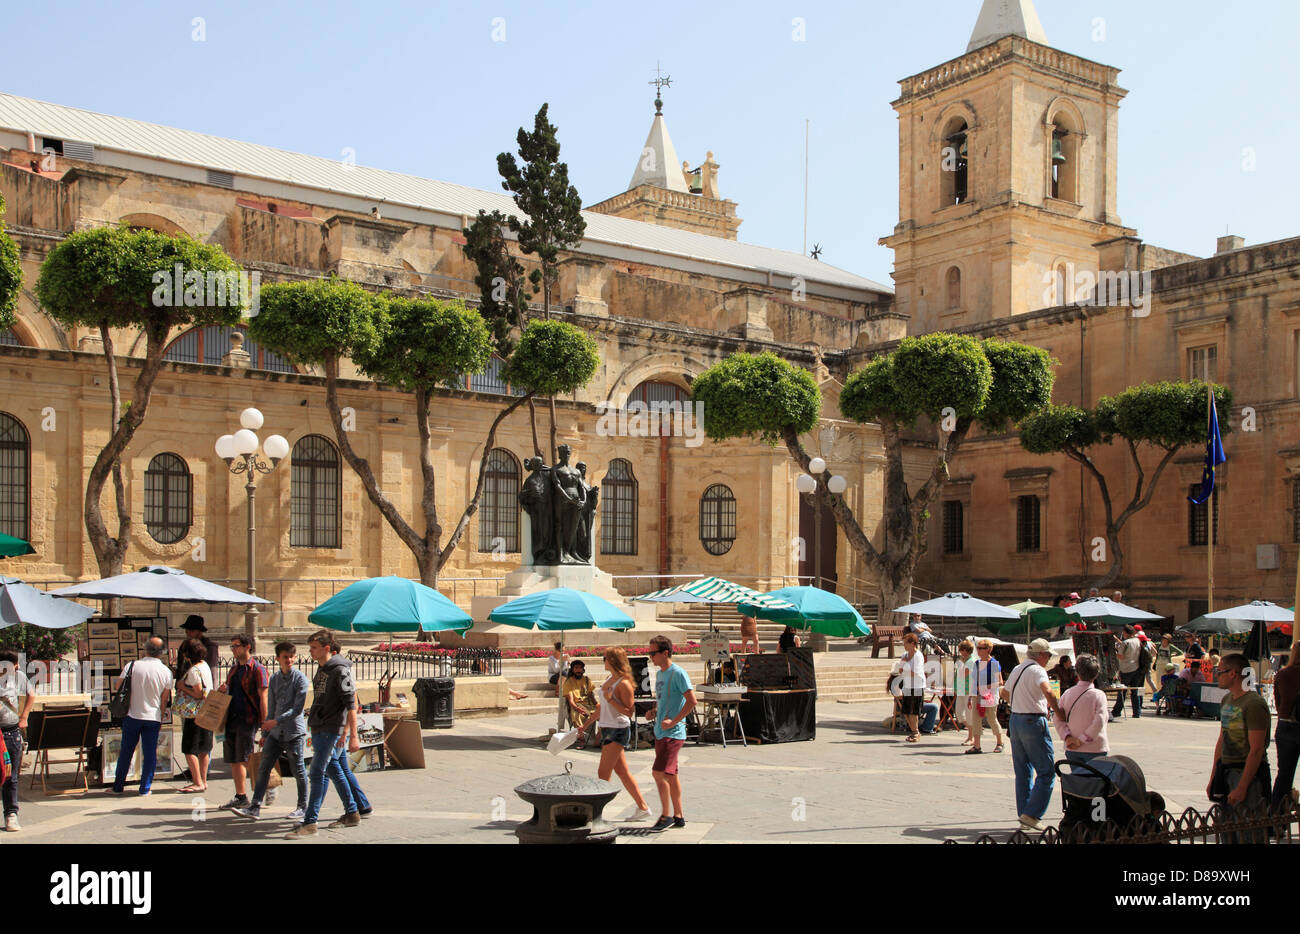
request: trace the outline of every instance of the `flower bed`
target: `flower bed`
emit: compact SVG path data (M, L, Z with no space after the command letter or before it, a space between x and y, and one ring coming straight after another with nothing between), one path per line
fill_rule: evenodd
M457 650L434 643L421 642L391 643L391 651L398 653L454 656ZM550 657L553 652L548 649L537 648L533 649L501 649L502 659L544 659ZM566 653L572 658L602 657L607 647L603 646L566 648ZM688 642L683 645L674 645L673 650L675 656L699 655L700 649L699 644L695 642ZM373 651L386 653L390 648L390 644L382 643L374 647ZM738 653L740 648L739 642L731 645L732 653ZM635 656L639 651L633 650L628 653Z

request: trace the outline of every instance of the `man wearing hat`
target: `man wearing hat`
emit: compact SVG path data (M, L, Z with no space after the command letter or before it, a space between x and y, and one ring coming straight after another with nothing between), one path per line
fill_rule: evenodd
M217 670L219 651L218 645L204 634L207 632L203 616L191 613L187 618L182 627L188 639L194 639L202 644L206 655L206 659L213 672Z
M1000 692L1001 698L1010 702L1011 714L1009 730L1015 779L1016 807L1022 829L1037 830L1048 806L1054 785L1054 747L1049 726L1049 714L1061 715L1055 695L1050 688L1046 665L1052 655L1049 642L1039 637L1029 644L1026 659L1011 672Z

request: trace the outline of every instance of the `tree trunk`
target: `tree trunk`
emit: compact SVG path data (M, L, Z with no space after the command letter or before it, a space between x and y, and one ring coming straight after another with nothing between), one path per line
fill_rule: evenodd
M912 603L912 579L910 574L900 581L895 579L895 574L889 570L882 570L878 577L880 596L878 624L886 626L895 625L902 625L905 621L896 614L897 608Z

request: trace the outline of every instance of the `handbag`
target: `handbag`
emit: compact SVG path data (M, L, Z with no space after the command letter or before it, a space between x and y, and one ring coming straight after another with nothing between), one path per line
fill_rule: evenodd
M108 705L110 715L115 720L125 719L129 714L131 699L133 661L127 667L122 677L120 685L110 698Z

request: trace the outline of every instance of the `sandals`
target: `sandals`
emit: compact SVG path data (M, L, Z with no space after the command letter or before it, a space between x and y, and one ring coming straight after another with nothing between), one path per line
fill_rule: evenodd
M911 743L915 743L919 741L919 734L913 733L906 737L905 741Z
M983 750L979 747L973 746L966 750L964 754L982 754Z
M186 794L203 792L207 790L206 786L199 787L194 785L190 785L180 789L180 793L188 793Z
M962 741L961 745L968 746L972 744L973 740L968 737Z
M1003 752L1003 744L1000 743L996 745L994 752L999 753Z

